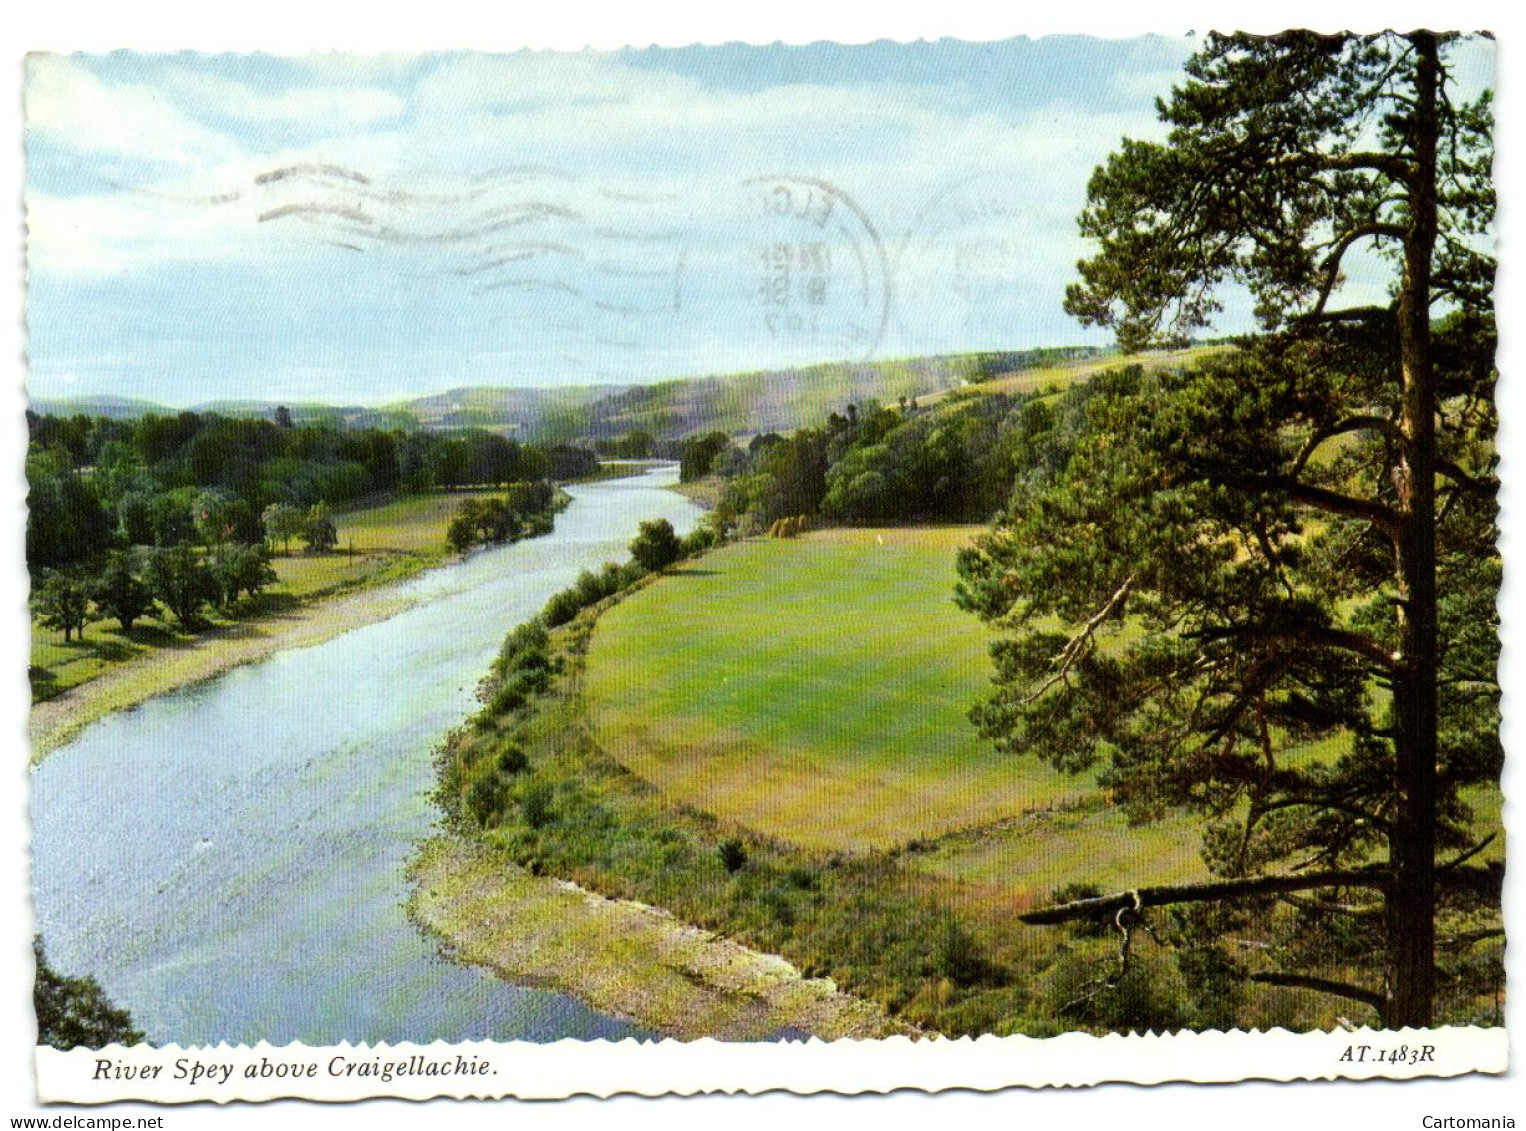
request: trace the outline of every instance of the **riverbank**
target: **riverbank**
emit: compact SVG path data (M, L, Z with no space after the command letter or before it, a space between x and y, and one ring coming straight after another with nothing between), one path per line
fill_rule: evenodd
M337 515L339 550L325 555L279 555L274 561L278 584L252 602L245 600L234 615L210 614L202 630L193 633L176 624L141 623L126 635L98 620L87 637L63 646L54 639L59 634L33 625L32 670L35 697L28 723L32 761L37 761L100 718L177 689L208 680L240 666L264 660L280 650L313 646L366 624L395 616L414 602L397 591L400 584L454 559L444 534L462 499L492 492L462 491L404 497ZM559 490L553 512L564 508L571 498ZM39 673L52 685L37 693Z
M712 474L693 481L676 483L669 489L685 497L707 511L714 511L718 505L726 480L719 475Z
M280 650L312 646L369 623L385 619L409 608L412 602L387 590L428 567L422 563L418 568L358 592L310 600L274 616L216 626L172 646L147 650L128 660L110 667L88 682L32 706L28 726L34 763L72 738L86 726L115 711L124 710L156 696L216 677L239 666L264 660Z
M450 836L427 841L410 869L413 892L408 911L422 926L449 941L451 955L460 962L487 967L508 981L570 993L599 1011L626 1018L639 1027L682 1039L768 1040L785 1033L832 1039L882 1037L910 1031L868 1003L839 992L829 979L805 977L789 962L679 921L664 910L630 900L608 899L570 882L535 876L479 840Z

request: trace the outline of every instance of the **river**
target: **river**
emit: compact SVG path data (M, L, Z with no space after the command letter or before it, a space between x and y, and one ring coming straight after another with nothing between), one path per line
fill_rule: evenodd
M676 468L664 465L636 478L571 487L573 500L549 535L485 551L402 584L417 603L404 612L307 648L287 652L106 717L45 758L33 773L34 896L37 922L54 969L93 976L154 1043L353 1042L636 1036L623 1021L594 1012L565 995L507 984L484 972L452 964L406 916L406 866L415 844L435 827L433 749L475 707L474 691L508 630L536 612L583 569L624 558L638 521L662 517L686 533L703 512L665 486L676 482Z

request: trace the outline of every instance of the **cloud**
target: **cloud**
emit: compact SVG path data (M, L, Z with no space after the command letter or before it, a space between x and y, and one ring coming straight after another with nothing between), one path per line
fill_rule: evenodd
M25 99L27 132L82 154L108 155L136 162L146 171L166 165L183 172L202 170L234 155L236 148L225 136L205 128L178 110L166 92L142 84L109 84L100 80L80 61L60 55L36 54L28 57Z
M178 99L216 108L216 114L239 121L264 125L294 125L336 133L373 125L402 115L406 109L405 101L395 93L370 86L347 86L336 83L305 85L278 91L262 91L246 84L214 76L203 69L191 70L182 68L170 72L167 85Z
M742 183L760 173L829 180L870 219L902 301L887 347L902 353L1080 338L1058 312L1059 297L1083 248L1074 223L1091 169L1125 136L1158 136L1159 125L1101 49L1090 73L1013 71L1013 82L1041 82L1049 100L973 96L963 83L897 79L715 84L609 53L257 58L143 61L35 56L28 66L28 265L34 279L48 280L47 333L33 340L38 373L107 371L73 325L107 299L165 373L246 385L317 366L334 382L332 397L364 399L383 382L549 381L606 370L632 380L814 358L832 351L831 337L792 348L765 340L756 299L758 246L812 234L760 219ZM843 278L874 267L873 238L845 213L836 238ZM168 354L155 344L182 322L196 322L192 345ZM159 380L149 360L127 361L108 372ZM1158 51L1127 63L1165 85ZM682 313L641 320L681 291ZM575 316L585 324L575 335L552 327ZM1098 106L1097 91L1114 91L1116 106Z

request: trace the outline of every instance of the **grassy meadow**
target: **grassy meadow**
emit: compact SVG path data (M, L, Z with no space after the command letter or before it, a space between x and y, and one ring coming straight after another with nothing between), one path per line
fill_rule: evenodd
M1186 818L1130 829L1120 813L1095 803L1090 777L1064 775L1035 759L1000 756L967 719L970 706L990 688L989 629L953 603L954 555L980 527L906 527L879 529L827 529L789 540L757 539L728 546L639 590L604 613L590 642L584 690L593 732L605 753L670 799L756 833L817 851L905 850L908 865L957 884L962 899L1009 907L1042 904L1054 887L1079 879L1122 885L1200 876L1196 826Z
M586 687L595 734L611 756L674 799L760 832L814 848L854 850L895 844L1052 805L1078 795L1081 784L1030 762L1001 758L976 734L966 712L990 681L987 629L952 602L954 552L977 532L974 527L820 531L795 540L761 539L727 547L633 595L605 614L591 644Z

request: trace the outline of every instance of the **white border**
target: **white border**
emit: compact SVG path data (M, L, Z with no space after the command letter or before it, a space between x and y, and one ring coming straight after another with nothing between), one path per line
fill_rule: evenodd
M20 278L20 60L23 50L311 50L415 50L469 46L480 49L614 47L629 43L868 41L953 35L973 40L1080 31L1110 37L1230 26L1268 32L1288 26L1492 28L1499 36L1499 186L1507 203L1516 190L1522 100L1515 97L1517 35L1526 31L1517 11L1484 2L1370 4L1289 0L1276 5L1185 2L1051 6L1030 11L984 2L826 4L809 0L759 0L751 4L557 4L518 10L466 0L431 0L404 13L380 2L316 5L307 0L270 0L257 4L32 2L6 19L12 99L5 107L13 144L2 152L13 202L12 280ZM125 1104L110 1110L119 1117L166 1113L165 1127L275 1118L356 1126L403 1126L442 1116L460 1124L555 1123L559 1127L626 1125L776 1127L784 1120L823 1125L843 1119L1102 1123L1127 1119L1129 1125L1279 1127L1305 1120L1319 1126L1423 1126L1423 1117L1526 1115L1511 1075L1406 1083L1130 1087L930 1096L904 1091L885 1099L771 1095L753 1099L571 1101L553 1105L413 1104L383 1100L338 1107L292 1103L160 1109ZM10 729L14 775L0 853L12 924L0 943L6 971L0 994L9 1007L0 1017L0 1119L33 1110L29 871L23 731L26 706L20 468L22 444L20 287L12 282L12 321L3 322L9 365L0 437L13 471L0 477L0 577L5 577L0 634L10 650L0 687L0 712ZM1519 637L1523 600L1515 461L1506 459L1505 490L1506 743L1513 756L1522 752L1512 689L1520 686ZM1511 273L1500 275L1502 452L1522 451L1526 385L1513 374ZM703 1043L665 1048L689 1079L700 1079L730 1056L756 1064L758 1050ZM939 1087L932 1079L884 1054L890 1046L858 1046L881 1088ZM1523 939L1519 880L1507 886L1506 922L1513 939ZM1511 758L1505 777L1507 829L1519 825L1518 774ZM1160 1044L1166 1062L1209 1055L1181 1037ZM826 1049L804 1045L821 1087L833 1086ZM1514 216L1508 205L1500 211L1500 257L1510 260ZM1507 951L1509 983L1522 986L1519 942ZM51 1108L44 1116L106 1114L97 1110ZM945 1076L944 1085L981 1086L975 1079ZM939 1042L953 1056L967 1044ZM743 1086L753 1091L769 1083L754 1077ZM1520 855L1511 844L1512 877ZM1247 1075L1272 1075L1257 1065Z
M1016 1086L1073 1088L1109 1083L1236 1082L1249 1078L1288 1080L1401 1080L1504 1072L1509 1054L1503 1030L1451 1027L1445 1029L1316 1033L1187 1033L1171 1036L1070 1033L1044 1040L1020 1036L949 1039L765 1043L594 1041L567 1040L542 1044L476 1042L309 1048L300 1044L183 1049L175 1047L61 1051L40 1047L37 1058L39 1096L92 1104L130 1098L169 1104L270 1100L293 1096L347 1102L377 1096L419 1100L437 1097L559 1099L580 1095L689 1095L718 1089L753 1094L782 1089L793 1092L884 1093L907 1087L939 1092L955 1088L989 1091Z

